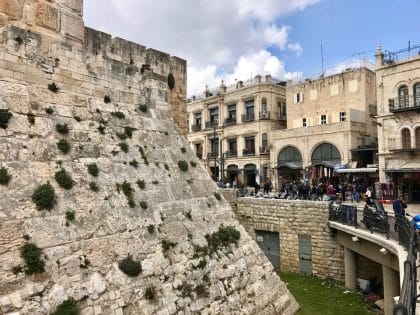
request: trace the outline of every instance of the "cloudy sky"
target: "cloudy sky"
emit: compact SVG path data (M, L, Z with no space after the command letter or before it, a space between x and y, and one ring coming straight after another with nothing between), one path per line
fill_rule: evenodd
M188 64L188 95L201 94L206 84L210 87L218 86L223 78L228 84L234 84L235 80L246 80L257 74L269 74L281 80L298 76L314 76L321 74L321 42L323 50L324 69L336 66L339 63L361 57L372 60L376 44L381 43L386 50L395 50L407 47L410 40L412 46L420 43L420 0L396 1L392 0L135 0L84 0L84 19L87 26L175 55L187 60Z

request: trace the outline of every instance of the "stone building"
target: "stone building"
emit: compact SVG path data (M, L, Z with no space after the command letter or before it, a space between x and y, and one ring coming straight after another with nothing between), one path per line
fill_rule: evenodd
M258 75L252 80L243 82L239 81L233 86L226 87L223 82L219 88L211 91L206 89L203 96L190 99L187 106L189 126L188 141L198 157L203 160L205 166L214 180L223 180L232 184L236 178L240 185L255 186L255 183L270 176L272 165L270 165L271 139L271 130L282 129L286 127L285 82L279 82L268 75L263 78Z
M280 189L284 183L303 180L308 180L314 183L327 182L338 184L339 178L339 171L348 173L340 176L345 176L346 181L362 172L364 178L369 174L373 177L371 183L375 181L375 173L377 169L370 164L377 164L375 156L377 149L377 134L374 116L376 112L376 102L375 73L368 63L362 62L351 66L338 73L313 80L307 79L301 83L288 82L286 89L287 129L279 130L273 130L270 135L271 152L270 163L274 170L274 188ZM337 170L337 168L348 168L344 170Z
M236 219L230 205L216 192L217 188L197 159L175 123L177 110L185 104L186 61L83 26L83 0L1 0L0 7L0 314L40 315L58 313L65 305L80 309L81 313L98 315L153 314L295 314L299 306L262 252ZM231 236L230 241L222 244L216 240L227 229Z
M379 177L381 185L380 194L385 199L395 198L399 195L403 195L407 201L420 202L420 57L418 53L419 46L401 50L395 53L383 52L379 45L376 54L376 73L378 108L379 165Z

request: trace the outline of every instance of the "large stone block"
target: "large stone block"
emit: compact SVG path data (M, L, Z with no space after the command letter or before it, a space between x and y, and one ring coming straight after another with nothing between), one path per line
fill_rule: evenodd
M57 31L59 27L59 18L60 18L58 9L46 3L37 3L36 18L36 24L39 26L47 28L52 30Z
M84 40L84 24L82 19L80 16L67 14L62 14L61 23L61 28L65 35L82 41Z
M20 0L3 0L1 1L0 2L0 13L3 13L13 19L19 19L22 15L22 1Z

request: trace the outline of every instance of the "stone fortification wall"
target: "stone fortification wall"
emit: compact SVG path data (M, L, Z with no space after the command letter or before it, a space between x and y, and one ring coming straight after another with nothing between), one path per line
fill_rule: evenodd
M232 190L227 190L227 199L231 203L237 218L251 236L255 239L255 230L259 230L275 232L279 232L280 244L280 266L281 270L286 271L299 272L298 235L310 236L312 245L312 268L313 274L323 278L330 277L340 280L344 280L344 271L343 250L339 244L331 237L330 230L328 226L328 204L324 202L296 201L255 198L238 198L235 200Z
M23 15L9 16L0 29L0 314L51 314L63 301L73 299L84 314L294 314L299 307L256 244L239 224L227 202L214 194L216 187L200 164L171 118L171 97L165 97L167 90L166 69L152 70L141 63L148 58L156 63L158 54L141 46L87 28L80 45L70 44L76 36L64 37L61 32L39 27L30 30L22 25ZM70 3L76 4L80 1L8 1L2 3L30 6L40 4L56 8L61 16ZM206 236L230 226L240 233L240 239L227 245ZM119 263L129 256L142 264L142 271L136 277L129 277L119 269ZM55 202L45 204L51 192L44 189L38 199L51 209L42 209L34 203L36 190L49 182L55 194ZM181 68L185 61L170 57L173 67ZM21 254L28 244L35 244L37 249ZM30 275L30 267L37 267L35 275ZM98 167L98 175L89 166L94 164ZM65 154L65 142L70 146ZM63 176L62 169L71 177Z

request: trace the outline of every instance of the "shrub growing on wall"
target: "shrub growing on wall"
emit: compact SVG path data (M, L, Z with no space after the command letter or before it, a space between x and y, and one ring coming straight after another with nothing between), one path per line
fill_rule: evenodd
M50 210L53 208L56 203L56 197L54 188L53 188L49 182L46 183L48 184L44 184L40 186L36 189L32 195L32 201L36 204L38 209L41 210L43 209Z
M188 164L185 160L182 160L178 161L178 167L184 172L186 172L188 169Z
M48 84L48 90L49 90L54 93L57 93L59 91L59 87L55 84L57 83L52 82L54 83Z
M9 112L9 109L0 109L0 127L4 129L6 129L8 127L8 123L10 119L13 115L13 114Z
M97 177L99 173L99 169L96 163L90 163L92 164L88 164L88 166L87 166L89 174L95 177Z
M25 273L29 275L41 273L45 271L44 266L44 262L41 260L42 250L39 248L33 243L25 243L20 250L20 254L23 259L25 263Z
M80 311L77 303L73 298L69 298L57 306L52 315L79 315L80 313Z
M68 141L64 139L60 139L57 143L57 146L60 151L65 154L67 154L70 150L70 145Z
M74 183L70 174L63 169L61 169L61 170L55 173L55 179L56 181L59 185L61 187L68 190L72 188L74 184Z
M11 175L8 174L8 170L6 168L2 167L0 169L0 185L8 185L11 178Z
M64 134L68 134L69 130L68 126L66 125L68 124L63 124L60 123L56 124L56 131L61 134L66 135Z
M136 276L142 272L142 266L140 262L136 261L134 261L131 255L127 256L127 257L120 261L118 265L119 269L129 276L131 277L135 277Z

